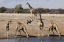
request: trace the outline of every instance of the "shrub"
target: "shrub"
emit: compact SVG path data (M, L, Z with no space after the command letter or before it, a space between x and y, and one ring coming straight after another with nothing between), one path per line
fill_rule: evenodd
M17 13L22 13L23 9L21 4L18 4L15 8L14 12Z

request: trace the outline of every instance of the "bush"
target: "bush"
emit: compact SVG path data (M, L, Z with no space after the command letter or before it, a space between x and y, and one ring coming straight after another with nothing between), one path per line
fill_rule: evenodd
M14 12L17 13L22 13L23 9L21 6L23 5L19 4L15 7L15 8Z
M0 13L4 13L7 9L5 7L1 7L0 9Z

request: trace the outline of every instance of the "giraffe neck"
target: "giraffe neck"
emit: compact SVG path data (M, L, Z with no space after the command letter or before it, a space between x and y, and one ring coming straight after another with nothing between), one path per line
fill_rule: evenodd
M28 5L30 9L33 9L30 5L29 3Z
M42 24L42 19L41 14L39 14L40 16L40 21Z

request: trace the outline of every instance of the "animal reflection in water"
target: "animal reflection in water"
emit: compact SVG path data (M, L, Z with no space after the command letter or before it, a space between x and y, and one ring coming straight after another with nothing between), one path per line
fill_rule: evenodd
M61 36L60 33L59 29L57 25L57 24L52 21L49 28L49 32L48 37L51 32L52 31L54 35L54 31L52 30L54 30L59 34L57 35Z
M18 22L16 31L15 36L16 37L18 32L19 33L20 33L21 36L21 30L25 33L28 38L28 33L26 27L23 23Z
M16 38L15 42L28 42L29 40L29 38Z

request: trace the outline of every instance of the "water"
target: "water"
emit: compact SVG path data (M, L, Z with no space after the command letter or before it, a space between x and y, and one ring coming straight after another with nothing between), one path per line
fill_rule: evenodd
M24 38L26 37L20 38L8 39L0 39L0 42L64 42L64 37L61 37L55 36L53 37L34 37Z

